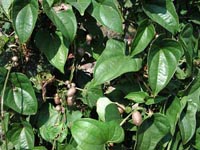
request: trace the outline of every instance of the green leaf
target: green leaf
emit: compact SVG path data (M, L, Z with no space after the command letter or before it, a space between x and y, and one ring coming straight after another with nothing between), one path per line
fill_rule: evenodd
M31 150L47 150L46 147L42 146L38 146L36 147L35 147Z
M194 80L190 83L189 87L184 91L184 95L188 97L190 99L195 103L198 105L198 112L200 109L200 70L198 70L198 73Z
M118 9L115 8L117 7L112 7L112 5L108 5L105 3L98 3L94 0L92 2L93 5L93 9L91 15L99 22L103 25L109 28L114 31L119 33L123 33L122 22L122 17ZM115 2L110 2L113 3Z
M179 149L179 147L182 147L181 138L180 131L179 131L175 132L175 133L172 138L172 143L170 147L171 150L182 150L184 149Z
M170 125L167 119L167 117L161 114L155 114L149 118L145 119L141 125L142 126L139 126L137 133L137 142L135 148L135 150L155 150L156 147L159 141L164 137L170 132Z
M57 10L57 8L55 7L50 7L46 1L47 0L43 0L43 5L44 11L57 28L58 29L60 30L63 35L67 40L67 42L72 42L76 34L77 29L77 25L76 18L70 5L66 5L67 9L65 10Z
M191 24L187 24L183 29L180 34L179 36L179 40L184 50L185 55L187 63L186 62L187 68L186 72L187 76L190 76L192 72L193 66L194 53L196 53L198 48L198 39L195 38L193 34L193 26Z
M147 105L151 105L159 103L163 101L167 100L167 97L159 96L154 97L156 98L151 97L147 98L147 99L145 103Z
M34 135L33 130L31 126L28 122L23 121L22 123L15 123L12 125L10 130L8 131L7 136L10 142L11 141L14 145L16 150L17 149L32 149L34 146Z
M21 114L26 115L32 115L36 113L37 112L38 104L33 88L30 81L29 80L24 74L18 73L11 73L10 78L9 76L9 81L6 88L4 102L6 106Z
M157 95L169 82L173 76L175 72L178 65L178 62L182 55L182 48L179 44L179 43L173 40L167 39L163 39L165 40L156 40L152 45L148 55L148 63L149 79L149 83L154 95Z
M195 133L195 137L194 140L195 138L194 143L193 147L197 149L200 149L200 127L198 127Z
M73 112L68 112L67 115L67 124L70 128L73 123L75 121L81 118L82 117L82 113L79 111L71 111Z
M98 115L100 119L101 120L105 122L105 121L108 122L114 120L118 121L122 118L121 117L117 108L116 104L115 104L106 97L101 97L103 98L99 98L96 105Z
M107 123L101 122L93 119L87 118L83 118L85 119L80 119L74 122L74 123L71 128L72 135L77 143L78 145L78 150L87 150L91 149L100 150L105 150L105 145L107 142L118 143L123 141L124 137L124 132L123 130L117 123L113 122L105 122Z
M97 61L97 62L94 69L94 83L95 85L99 85L103 83L111 80L116 78L125 73L130 72L134 72L138 71L141 67L142 60L137 58L134 59L129 56L126 56L125 53L125 44L121 42L111 39L107 41L106 47L105 49Z
M152 24L147 20L146 20L142 22L138 28L137 31L136 35L132 43L131 48L131 56L134 56L139 53L143 51L149 44L154 37L155 33L155 29L153 25L154 24Z
M55 0L46 0L47 4L48 2L49 7L52 7L53 3L54 5Z
M1 4L7 16L10 17L10 7L11 7L14 0L1 0Z
M96 106L96 103L99 98L103 96L103 94L102 87L99 85L95 86L92 81L90 82L89 82L85 85L84 89L81 94L82 94L83 98L82 100L84 104L88 105L90 107Z
M193 102L190 100L188 100L188 103L186 111L183 111L181 115L181 119L179 121L179 127L181 134L183 144L184 144L188 143L193 136L196 130L196 116L197 108L198 108L197 104Z
M68 133L67 126L61 121L61 117L60 113L56 110L55 109L51 104L47 104L42 107L40 112L39 113L37 125L39 129L39 132L43 139L49 142L53 142L53 141L56 137L58 141L61 142L65 139ZM59 135L59 139L58 137Z
M60 71L63 73L64 73L64 67L67 59L69 43L67 43L59 32L55 33L49 33L49 32L44 30L40 30L36 35L35 40L36 45L45 55L51 64L55 67Z
M144 12L146 13L146 15L154 21L161 25L161 26L169 31L173 34L175 34L178 30L179 32L179 21L178 16L177 14L173 3L172 0L150 0L152 1L147 0L143 0L142 4Z
M171 134L173 135L175 131L176 127L176 125L180 117L181 113L185 107L186 105L187 99L188 101L187 97L182 98L181 100L176 97L175 97L167 109L166 113L166 117L167 117L171 126Z
M76 8L83 17L85 11L90 4L91 2L91 0L64 0Z
M38 5L38 1L34 0L14 0L13 3L12 11L11 16L12 14L12 20L14 28L16 33L19 38L20 42L25 43L29 38L30 37L35 26L36 21L38 16L39 7Z
M125 98L133 101L137 103L144 103L145 102L145 98L148 97L148 93L141 91L137 91L139 92L132 92L125 96Z
M38 147L35 147L31 150L48 150L43 146L36 146Z
M0 55L1 55L5 48L4 47L9 40L9 38L5 35L1 35L1 32L0 34Z

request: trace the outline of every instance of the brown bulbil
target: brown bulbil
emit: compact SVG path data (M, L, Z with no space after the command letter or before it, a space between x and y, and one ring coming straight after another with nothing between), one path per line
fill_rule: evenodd
M76 88L75 87L71 87L67 92L67 96L70 97L71 97L75 94L76 90Z
M57 93L56 93L54 97L54 103L56 104L60 104L61 102L59 97Z
M68 106L72 106L74 102L74 101L73 97L67 97L67 101L66 101Z
M140 112L138 111L134 111L132 114L132 118L133 124L137 125L135 126L140 126L142 122L142 117Z
M13 62L17 62L18 61L18 57L17 56L13 56L12 59Z
M57 105L55 108L56 110L60 112L62 109L61 105Z

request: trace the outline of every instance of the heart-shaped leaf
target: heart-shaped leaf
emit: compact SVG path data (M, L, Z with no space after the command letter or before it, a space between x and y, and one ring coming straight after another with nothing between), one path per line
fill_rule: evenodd
M100 150L105 150L105 144L108 142L117 143L121 142L124 138L124 132L122 128L115 122L105 122L107 123L101 122L93 119L87 118L83 118L85 119L80 119L74 122L71 128L72 135L79 146L77 148L80 150L87 150L91 149Z
M29 80L24 74L18 73L11 73L10 78L9 76L9 81L6 88L4 102L7 107L9 107L17 112L21 114L28 115L32 115L36 113L37 112L38 104L33 88L30 81Z
M12 14L12 20L14 28L16 33L19 38L20 42L24 43L28 40L31 35L35 25L38 15L39 6L38 5L38 1L34 0L14 0L13 2L12 11L11 16Z
M179 127L181 134L183 144L186 144L193 136L196 130L196 114L198 107L196 103L192 102L192 100L188 100L188 103L186 111L182 112L179 122Z
M93 9L91 15L99 22L103 25L109 28L114 31L119 33L123 33L122 24L122 17L118 9L115 8L117 7L112 7L112 5L108 5L105 3L97 3L97 2L93 0L92 3L93 5ZM109 3L113 3L115 2L111 2ZM115 5L114 3L113 5Z
M83 17L85 11L90 4L91 2L91 0L64 0L76 8Z
M7 135L10 142L11 141L15 147L15 149L32 149L34 146L34 135L33 130L31 126L28 122L23 121L22 123L15 123L10 127L12 128L8 131Z
M162 40L157 39L152 45L148 55L148 63L149 79L149 83L154 95L157 95L169 82L173 76L176 70L178 63L178 62L182 55L182 48L179 43L173 40L166 39Z
M67 43L59 32L55 33L52 33L52 34L47 31L43 30L41 30L36 34L35 41L36 45L45 55L51 64L58 69L63 73L64 73L64 67L67 59L68 51L69 44Z
M167 117L161 114L154 114L154 115L149 118L148 118L145 120L143 122L139 128L138 127L137 136L137 142L135 148L135 150L155 150L155 148L160 140L167 135L170 131L170 125L167 119Z
M177 32L179 29L179 23L178 16L175 9L173 2L170 0L150 0L152 1L147 0L143 0L142 4L144 12L146 13L146 15L154 21L161 25L161 26L169 31L173 34Z
M101 84L107 81L109 81L118 77L124 73L138 71L141 67L141 63L142 63L141 59L137 59L137 58L134 59L129 56L126 56L125 53L125 44L121 42L111 39L107 41L106 47L105 49L97 61L97 62L94 69L94 84L97 85Z
M43 5L44 11L54 24L61 32L65 38L66 38L68 42L72 42L76 34L77 26L76 18L71 7L71 6L66 4L66 10L62 10L57 8L56 6L54 7L50 7L46 0L43 0Z
M131 46L131 56L133 56L141 52L146 48L153 38L155 34L155 30L153 24L152 24L147 20L146 20L142 22L138 28L137 31L136 35Z

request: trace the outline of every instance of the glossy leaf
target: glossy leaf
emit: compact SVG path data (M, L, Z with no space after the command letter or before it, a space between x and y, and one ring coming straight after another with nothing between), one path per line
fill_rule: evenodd
M39 132L43 139L44 139L49 142L53 142L53 141L56 137L58 141L61 142L66 138L68 132L67 127L62 121L61 123L61 117L60 113L56 110L55 110L51 104L47 104L45 105L44 105L39 113L39 115L37 125L39 129ZM58 137L59 135L59 139Z
M105 49L97 61L97 62L94 69L94 84L97 85L98 85L116 78L125 73L130 72L134 72L138 71L141 67L142 60L137 58L134 59L129 56L126 56L125 53L125 44L121 42L114 40L110 39L107 43Z
M179 43L173 40L167 39L163 39L165 40L156 40L152 45L148 55L148 63L149 79L149 83L154 95L157 95L169 82L173 76L175 72L178 65L178 62L182 55L182 48L179 44Z
M179 126L181 134L183 144L185 144L189 142L189 141L193 136L196 130L196 116L197 108L198 108L197 104L193 102L190 100L188 100L188 103L186 111L182 112L180 121L179 122Z
M43 0L43 3L44 11L54 24L61 32L66 39L67 39L67 42L72 42L76 34L77 26L76 18L70 5L66 5L67 9L65 10L60 10L55 7L50 7L46 1L47 0Z
M180 117L181 113L185 107L186 105L186 103L188 99L187 97L182 98L181 100L176 97L175 97L167 109L166 113L166 117L167 117L171 126L171 134L173 135L175 131L177 122L178 122Z
M107 142L118 143L122 141L124 137L124 133L123 130L117 123L113 122L105 122L107 123L101 122L93 119L87 118L83 118L85 119L82 119L75 121L71 128L72 135L77 143L78 145L77 149L80 150L87 150L91 149L100 150L105 150L105 145Z
M20 42L25 43L29 38L30 37L35 26L36 21L38 16L39 7L38 5L38 1L34 0L15 0L13 1L12 12L12 20L14 28L16 33L19 38Z
M112 5L108 5L104 3L97 3L97 2L93 0L92 3L93 4L93 8L92 13L91 13L94 18L103 25L109 28L114 31L119 33L123 33L122 24L122 17L120 13L118 12L120 11L115 9L117 8L110 6Z
M154 114L154 115L149 118L148 118L145 120L143 122L139 127L137 133L137 142L135 148L135 150L155 150L156 147L159 141L164 137L170 132L170 125L168 122L167 117L161 114Z
M108 121L112 121L114 120L119 121L121 118L118 110L116 104L115 104L106 97L101 97L103 98L99 98L96 105L97 109L98 117L99 115L100 120L108 122Z
M94 82L88 82L85 86L83 92L82 91L83 100L82 98L83 103L88 105L90 107L96 106L96 103L99 98L103 96L103 94L102 87L99 85L96 86L92 83Z
M55 33L56 34L52 33L52 34L47 31L43 30L44 31L40 30L36 35L35 40L36 45L45 55L51 64L55 67L60 71L63 73L64 73L64 67L67 59L68 51L69 44L67 43L59 32ZM42 39L44 40L41 40Z
M91 0L64 0L76 8L83 17L85 11L90 4L91 2Z
M21 123L15 123L10 127L12 128L8 131L7 135L10 142L11 141L14 145L16 150L17 149L32 149L34 146L34 135L33 130L31 126L28 122L23 122Z
M28 115L32 115L36 113L37 112L38 104L33 88L30 81L29 80L24 74L18 73L11 73L8 84L6 88L4 102L6 106L21 114Z
M154 21L161 25L161 26L169 31L173 34L175 34L178 30L179 32L179 21L178 16L175 9L173 2L170 0L150 0L152 1L147 0L143 0L142 7L143 5L143 9L147 16L153 20Z
M131 56L133 56L141 52L147 47L154 37L155 33L155 29L153 25L154 24L151 24L148 20L144 20L146 21L143 21L140 25L137 30L137 32L131 46Z
M137 91L139 92L132 92L125 96L125 98L133 101L137 103L144 103L145 101L145 99L148 95L148 93L141 91Z

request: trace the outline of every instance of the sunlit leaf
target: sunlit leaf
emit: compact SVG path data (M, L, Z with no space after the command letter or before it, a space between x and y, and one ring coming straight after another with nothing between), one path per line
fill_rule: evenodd
M14 0L12 8L12 19L14 28L16 33L19 38L20 42L25 43L29 38L30 37L35 26L36 21L38 16L38 9L39 11L38 1L34 0Z
M161 25L161 26L169 31L173 34L179 31L179 21L178 16L175 9L173 2L174 1L168 0L150 0L152 1L147 0L143 0L142 7L143 5L143 9L147 16L153 20L154 21Z
M148 55L148 63L149 79L149 83L154 95L157 95L169 82L173 76L175 72L178 65L179 59L181 58L182 54L182 48L179 43L173 40L167 39L163 39L165 40L156 40L152 45Z

